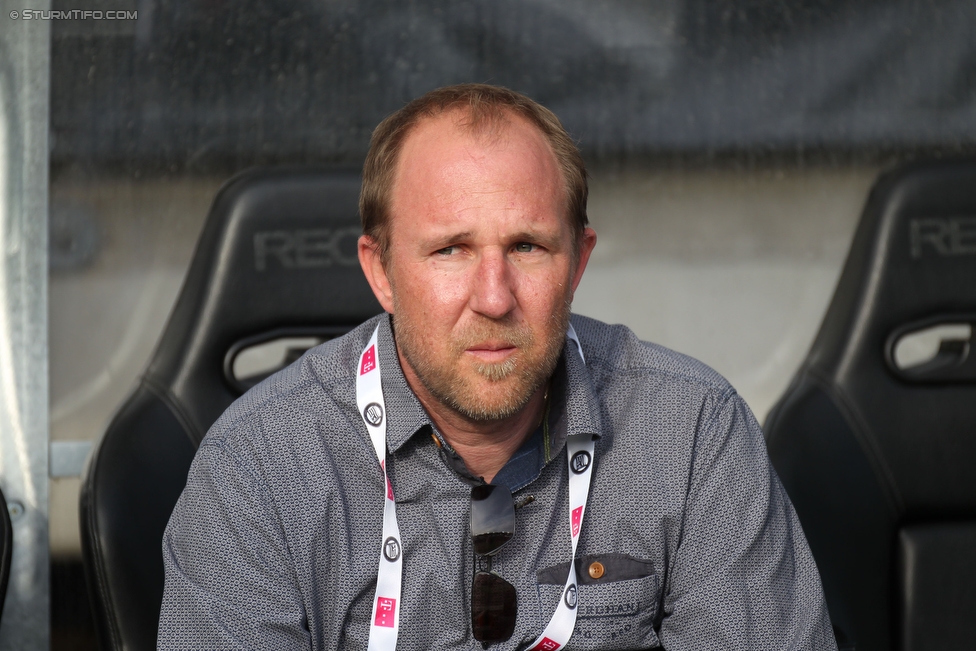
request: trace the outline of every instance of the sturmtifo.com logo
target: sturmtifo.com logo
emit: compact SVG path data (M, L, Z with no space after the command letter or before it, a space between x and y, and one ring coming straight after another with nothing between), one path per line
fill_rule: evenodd
M57 10L22 9L9 11L9 19L26 21L33 20L120 20L125 21L138 19L138 10L85 10L81 9Z

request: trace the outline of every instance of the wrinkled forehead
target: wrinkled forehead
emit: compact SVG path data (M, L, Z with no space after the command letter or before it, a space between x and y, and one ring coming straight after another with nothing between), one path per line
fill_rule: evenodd
M475 111L467 107L446 109L421 119L412 127L403 140L395 167L390 195L392 212L391 217L395 216L398 199L405 192L428 192L417 166L430 167L447 163L463 157L467 151L473 157L478 155L491 156L505 150L521 150L523 157L536 159L540 166L546 168L545 176L556 188L564 204L562 208L569 220L567 183L551 145L542 130L529 119L507 108L495 106L493 111ZM545 192L546 188L540 187L539 192Z

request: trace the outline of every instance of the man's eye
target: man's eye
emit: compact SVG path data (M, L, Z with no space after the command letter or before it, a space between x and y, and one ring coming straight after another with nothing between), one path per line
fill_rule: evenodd
M455 254L457 251L457 246L449 246L438 250L435 253L439 255L448 256Z
M522 253L529 253L533 251L536 246L530 243L524 242L516 244L514 248L515 252Z

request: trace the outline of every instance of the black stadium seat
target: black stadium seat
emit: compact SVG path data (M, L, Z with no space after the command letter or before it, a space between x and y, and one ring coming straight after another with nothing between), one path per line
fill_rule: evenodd
M0 613L2 613L10 575L12 558L13 544L13 533L12 524L6 501L2 492L0 492Z
M244 173L225 184L214 201L179 298L143 377L112 421L91 460L83 485L80 506L85 568L101 649L154 651L164 581L161 551L162 533L183 486L192 457L208 428L254 379L234 376L234 357L242 348L286 336L310 336L323 339L340 334L381 311L357 263L359 177L355 175L308 169L280 169Z
M976 350L976 163L963 161L916 165L884 175L872 190L833 298L811 350L789 388L769 416L765 428L771 458L797 510L822 576L830 613L841 648L864 650L976 649L972 628L976 601ZM913 340L919 352L910 355Z

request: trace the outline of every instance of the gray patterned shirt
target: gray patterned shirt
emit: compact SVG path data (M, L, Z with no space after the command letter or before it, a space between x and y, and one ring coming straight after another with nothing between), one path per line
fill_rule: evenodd
M548 441L537 431L507 464L495 481L512 487L517 502L535 499L518 509L516 536L494 557L493 570L518 588L518 616L514 636L491 649L525 649L549 622L565 582L570 552L565 442L568 432L597 434L591 489L577 557L579 617L568 649L835 649L818 574L792 506L769 464L759 426L742 400L721 376L697 361L638 339L627 328L573 316L587 361L584 367L569 341L554 377ZM403 545L404 564L398 649L482 649L470 631L470 587L475 561L467 526L471 481L460 459L443 444L400 370L388 316L380 315L340 338L319 346L239 399L214 425L201 445L163 539L166 584L158 637L158 649L366 649L377 570L384 496L383 477L355 401L355 376L359 355L377 323L388 421L388 462ZM597 561L604 573L595 579L588 570Z

